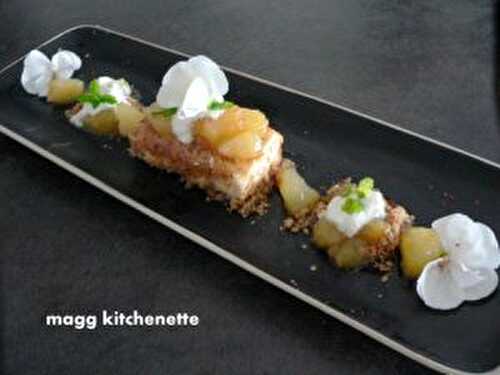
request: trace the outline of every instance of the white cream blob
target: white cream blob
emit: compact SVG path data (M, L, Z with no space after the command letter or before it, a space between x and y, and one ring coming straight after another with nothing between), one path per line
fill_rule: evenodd
M48 94L50 83L54 78L63 79L67 79L71 78L74 72L80 69L82 63L80 57L71 51L62 50L57 52L50 61L45 54L38 50L33 50L25 57L23 65L23 71L21 77L21 83L23 87L28 93L42 97L46 97Z
M417 292L419 296L428 307L441 310L449 310L457 307L465 301L475 301L486 297L495 291L498 285L498 275L495 270L500 266L500 251L496 236L490 228L484 224L474 221L465 215L457 213L439 219L433 222L432 227L438 234L446 255L427 264L417 282Z
M159 106L163 108L177 108L177 112L172 117L172 130L175 136L182 142L187 144L193 141L193 122L200 118L207 117L217 118L224 112L220 110L213 111L208 108L212 102L224 102L224 95L229 91L229 85L226 77L224 73L215 62L205 56L195 56L186 61L178 62L169 69L163 78L162 83L157 95L156 101Z
M114 108L120 103L127 102L129 99L131 94L131 90L130 86L126 80L122 79L114 80L116 79L104 76L96 80L102 94L112 95L117 100L116 104L103 103L94 108L90 103L84 103L79 111L70 118L70 122L79 127L83 126L85 118L95 115L110 108Z
M352 237L369 222L375 219L384 219L386 216L386 202L381 192L376 190L374 190L361 200L364 208L361 212L351 214L345 212L342 208L347 198L345 197L338 196L332 199L328 205L326 210L323 215L327 220L335 224L336 227L348 237Z

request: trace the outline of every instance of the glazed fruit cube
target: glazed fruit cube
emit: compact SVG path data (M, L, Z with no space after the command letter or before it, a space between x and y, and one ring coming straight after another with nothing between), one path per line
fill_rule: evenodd
M83 94L84 90L84 85L83 81L76 79L53 79L50 84L47 99L48 103L61 104L59 105L69 104L75 102L79 96Z
M401 265L404 275L411 279L415 279L419 277L426 264L442 256L444 253L440 240L436 232L430 228L418 227L413 227L402 233L400 247L402 260L401 261Z
M284 202L285 207L288 213L292 215L298 215L307 210L311 209L321 196L319 194L315 189L311 188L297 171L294 163L289 160L284 160L277 176L278 187Z
M347 239L345 235L337 229L336 225L323 217L319 219L317 223L314 225L313 230L312 240L315 245L321 248L328 248L334 245L337 245Z
M171 132L171 123L170 119L161 114L162 108L156 104L152 104L150 107L146 108L145 112L148 119L150 123L153 127L162 137L166 138L170 138L172 133Z
M106 110L99 112L95 115L89 116L84 120L86 127L93 132L100 135L118 135L118 120L115 113L114 109L111 108Z
M198 121L196 125L196 131L197 135L208 141L212 146L217 147L226 142L230 139L244 132L251 132L262 138L268 130L268 119L259 111L235 106L228 109L217 119L205 118Z
M255 158L261 154L262 148L262 140L256 133L249 131L239 134L222 143L218 147L218 152L222 155L229 158L238 159L251 159Z
M139 126L144 117L144 113L137 108L129 104L125 103L121 103L117 105L115 110L118 121L118 127L120 135L126 136L135 129Z
M335 263L339 268L345 269L349 269L361 267L365 265L369 262L369 258L366 251L365 252L366 244L361 239L355 238L345 240L340 246L333 246L329 248L328 253L330 257Z
M269 122L265 115L261 112L257 110L254 110L246 108L240 108L243 126L244 129L254 132L261 137L264 137L268 129Z
M371 221L363 227L360 232L355 236L370 244L374 244L379 243L384 240L387 236L391 229L390 224L383 220L377 219Z

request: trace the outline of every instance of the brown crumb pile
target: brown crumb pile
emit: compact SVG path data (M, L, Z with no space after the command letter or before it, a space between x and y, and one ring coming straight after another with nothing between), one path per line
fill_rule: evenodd
M387 233L385 238L376 245L369 249L373 260L372 265L374 268L383 273L387 273L393 270L395 265L395 251L399 245L401 234L405 230L411 225L414 219L413 216L409 215L405 209L391 201L388 202L389 207L387 214L386 220L390 225L390 229Z
M267 212L269 208L269 201L268 196L274 184L269 181L264 181L258 185L254 192L249 194L247 198L243 200L237 199L233 199L228 202L228 207L229 211L235 211L245 218L254 214L261 216Z
M293 233L297 233L301 232L305 234L309 234L311 229L318 220L318 213L322 211L326 206L321 200L309 210L305 210L300 213L293 216L289 216L284 219L281 228L286 231Z

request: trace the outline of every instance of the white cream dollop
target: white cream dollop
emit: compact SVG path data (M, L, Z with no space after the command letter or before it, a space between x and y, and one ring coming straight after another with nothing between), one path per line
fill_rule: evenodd
M111 108L115 108L118 103L127 102L131 94L131 88L127 81L123 79L116 80L107 76L103 76L96 79L96 81L102 94L111 95L117 100L117 104L103 103L94 108L90 103L84 103L79 111L70 118L70 122L79 127L82 127L86 117L95 115L103 111Z
M192 142L193 138L192 129L194 121L203 117L209 117L216 118L221 115L223 111L212 111L208 109L209 105L213 102L222 102L229 89L228 81L224 73L217 64L205 56L195 56L186 61L178 62L169 69L163 78L162 83L157 95L156 101L159 106L163 108L177 108L177 112L172 117L172 131L180 141L186 144Z
M326 210L323 215L329 221L335 224L337 228L347 236L351 238L362 228L371 221L375 219L384 219L386 216L386 202L381 192L377 190L374 190L365 197L361 199L364 209L360 212L351 214L345 212L342 208L347 198L345 197L338 196L332 199L328 205Z
M62 50L53 55L51 60L43 53L38 50L33 50L25 57L23 71L21 77L21 83L23 87L28 93L42 97L46 97L48 94L50 83L54 78L63 79L71 78L74 72L81 68L82 63L80 57L76 54L70 51Z
M498 275L495 270L500 266L500 255L499 246L494 232L487 226L479 222L475 222L467 216L459 213L455 213L432 222L432 228L437 232L446 255L427 264L417 282L417 293L426 305L434 309L445 310L456 308L465 301L475 301L486 297L495 291L498 285Z

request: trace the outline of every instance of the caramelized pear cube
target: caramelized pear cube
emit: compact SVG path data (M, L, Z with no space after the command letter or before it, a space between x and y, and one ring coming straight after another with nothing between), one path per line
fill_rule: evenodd
M228 140L224 142L218 146L218 152L222 155L229 158L238 159L252 159L260 156L263 148L262 140L256 133L249 131L238 134Z
M97 113L97 114L89 116L85 118L84 122L87 128L93 132L100 135L118 135L118 120L114 109L110 108Z
M366 243L358 238L351 238L344 241L340 246L336 246L330 247L328 253L331 258L339 268L345 269L349 269L361 267L367 264L370 259L365 250L366 248Z
M80 80L76 79L53 79L50 83L47 99L48 102L59 105L64 105L74 103L80 95L84 94L84 82Z
M338 230L335 224L322 217L316 223L313 228L312 240L314 244L320 248L328 248L334 245L339 244L348 238L343 233Z
M312 208L317 203L320 198L319 194L316 190L309 186L296 169L294 163L289 160L284 160L277 176L277 181L279 190L284 202L285 207L288 213L292 215L298 215Z
M171 125L171 120L161 113L162 110L163 109L156 104L152 104L150 107L146 108L145 112L149 122L159 135L160 134L164 138L169 138L172 136Z
M120 135L126 136L139 126L141 122L145 116L145 114L137 108L127 103L119 103L116 108L116 116L118 120L118 127Z
M369 244L376 244L384 241L387 237L391 229L390 225L386 220L375 219L366 224L359 232L356 236Z
M415 279L419 277L426 264L442 256L444 253L440 240L437 234L433 229L421 227L412 227L404 232L401 237L400 247L402 260L401 261L401 265L404 275L411 279Z
M235 106L228 109L217 119L205 118L198 121L196 125L196 134L209 142L213 147L217 147L242 133L250 132L260 138L264 137L268 129L268 121L264 114L257 110L254 110Z

